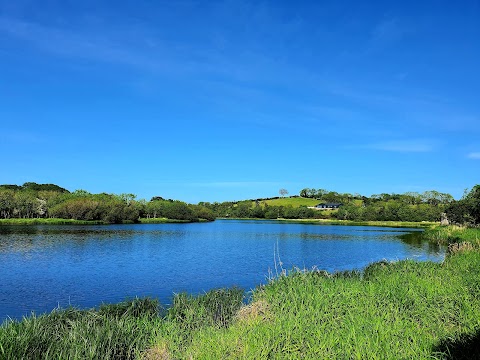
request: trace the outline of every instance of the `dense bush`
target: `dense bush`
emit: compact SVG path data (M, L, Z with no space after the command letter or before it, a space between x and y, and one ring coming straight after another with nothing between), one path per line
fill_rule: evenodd
M159 218L166 218L187 221L197 221L201 219L212 221L216 218L211 210L203 206L195 205L190 205L180 201L166 200L160 197L155 197L149 202L142 200L137 201L134 194L91 194L83 190L77 190L71 193L64 189L52 184L43 184L27 183L22 186L10 185L0 185L0 217L5 219L14 218L58 218L91 221L101 221L107 223L138 222L140 217Z
M391 200L387 202L380 202L372 203L366 206L360 206L352 204L348 204L341 207L335 215L336 219L362 221L412 221L416 222L423 221L440 221L441 215L445 208L446 207L440 205L436 206L425 204L411 205Z
M466 192L462 199L458 201L454 202L446 209L446 213L448 218L451 222L459 224L476 225L480 225L480 185L477 185L472 188L470 192Z

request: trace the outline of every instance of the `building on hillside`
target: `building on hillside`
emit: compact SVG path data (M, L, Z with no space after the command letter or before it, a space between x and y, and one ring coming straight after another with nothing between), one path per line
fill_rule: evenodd
M315 206L316 209L323 209L328 210L337 209L344 204L342 203L320 203Z

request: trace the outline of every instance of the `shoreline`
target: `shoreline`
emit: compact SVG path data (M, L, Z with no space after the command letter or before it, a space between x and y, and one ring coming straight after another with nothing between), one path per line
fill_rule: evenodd
M0 226L15 226L19 225L23 226L38 225L104 225L135 224L145 224L168 223L185 223L206 222L210 221L203 219L198 219L197 221L185 220L172 219L164 218L140 218L138 222L128 221L124 221L121 223L110 223L99 220L78 220L72 219L50 218L12 218L10 219L0 219Z
M362 226L392 227L395 228L429 228L441 225L439 222L412 222L390 221L360 221L348 220L326 219L291 219L279 218L275 219L255 218L229 218L223 217L221 218L217 218L217 220L241 220L270 221L278 221L280 222L291 223L312 224L317 225Z
M477 354L480 323L480 229L436 226L422 232L424 241L436 242L440 236L446 244L456 243L456 247L449 248L444 261L440 263L405 260L390 262L382 261L371 263L363 271L346 271L333 273L317 270L299 271L277 276L265 285L256 287L251 298L246 304L238 288L218 289L196 296L185 293L177 294L169 308L161 310L157 299L141 298L114 304L104 304L92 309L67 308L40 315L2 322L0 328L0 357L24 354L26 359L41 358L42 351L48 349L50 355L85 354L94 351L97 357L113 359L118 350L130 354L129 359L211 358L217 359L228 353L233 358L266 358L280 356L284 358L355 358L361 355L371 358L424 358L443 359L448 354L458 350L463 354ZM89 341L78 342L79 337Z

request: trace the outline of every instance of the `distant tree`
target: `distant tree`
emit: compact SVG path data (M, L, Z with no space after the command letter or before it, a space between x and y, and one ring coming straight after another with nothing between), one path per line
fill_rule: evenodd
M68 193L69 191L57 185L53 184L38 184L34 182L27 182L23 184L21 188L24 190L43 191L53 191L65 193Z
M23 189L22 188L22 187L17 185L3 184L5 185L0 185L0 189L19 190Z
M1 189L0 192L0 216L3 218L9 218L14 215L13 214L15 206L15 193L13 190L9 189Z
M282 188L282 189L279 190L279 194L283 197L284 197L289 194L288 190Z
M308 193L309 189L307 188L305 188L300 191L300 196L303 197L308 197Z

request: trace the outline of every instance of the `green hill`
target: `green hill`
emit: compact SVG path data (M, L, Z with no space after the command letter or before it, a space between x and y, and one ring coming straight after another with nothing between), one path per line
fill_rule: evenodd
M281 198L264 200L260 200L260 204L262 205L266 204L270 206L291 206L295 208L302 206L314 206L322 202L316 199L299 197L284 197L286 198Z

